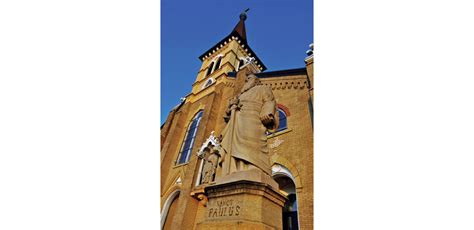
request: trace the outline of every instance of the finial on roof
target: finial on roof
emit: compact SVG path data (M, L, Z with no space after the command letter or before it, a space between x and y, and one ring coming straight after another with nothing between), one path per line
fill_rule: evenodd
M244 12L241 13L239 17L241 18L239 19L245 21L247 18L247 14L246 13L251 9L247 8Z
M247 9L239 15L240 19L239 21L233 30L232 33L237 32L238 35L244 40L246 40L245 20L247 19L247 15L246 13L251 9L247 8Z

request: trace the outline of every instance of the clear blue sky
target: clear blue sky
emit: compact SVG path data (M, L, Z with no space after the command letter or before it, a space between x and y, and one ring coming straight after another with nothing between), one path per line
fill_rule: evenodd
M161 4L161 124L165 121L170 110L180 102L180 98L188 94L199 70L201 63L198 57L230 33L239 20L239 15L245 8L250 8L246 22L246 30L248 43L267 67L267 72L278 70L304 67L305 52L313 41L313 0L307 0L292 1L288 0L248 0L230 1L214 0L192 1L163 0Z

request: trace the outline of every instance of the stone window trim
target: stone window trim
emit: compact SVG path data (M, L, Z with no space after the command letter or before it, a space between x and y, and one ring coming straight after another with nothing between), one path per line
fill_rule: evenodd
M284 134L292 131L292 129L287 129L289 128L285 129L284 129L280 131L274 132L276 133L270 133L268 136L267 134L267 139L270 139Z
M290 111L285 105L281 104L277 104L277 108L283 110L285 112L286 116L290 116L291 115Z
M186 163L176 164L172 167L173 169L176 168L182 167L187 165L190 163L188 162L184 162Z
M295 178L288 168L278 163L274 163L272 166L271 171L272 169L272 177L279 176L286 176L290 178L296 186L296 182Z

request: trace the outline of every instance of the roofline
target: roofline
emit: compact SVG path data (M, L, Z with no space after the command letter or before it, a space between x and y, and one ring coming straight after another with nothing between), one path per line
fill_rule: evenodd
M255 74L258 78L262 78L279 77L289 76L302 75L307 75L307 69L304 67L302 68L288 69L284 70L280 70L268 72L263 72ZM227 73L228 76L234 78L236 77L237 72L231 72Z
M273 71L269 72L265 72L257 73L256 76L260 78L279 77L287 76L302 75L307 75L307 71L306 67L302 67L304 68L300 68L281 70Z

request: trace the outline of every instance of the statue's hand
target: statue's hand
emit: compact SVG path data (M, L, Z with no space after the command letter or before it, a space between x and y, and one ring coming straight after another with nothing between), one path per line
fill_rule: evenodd
M264 115L260 117L260 119L263 125L267 127L269 127L273 125L274 121L274 116L271 114L266 114L268 115Z
M230 119L232 111L232 107L230 105L226 110L224 116L223 116L225 123L229 123L228 122Z

